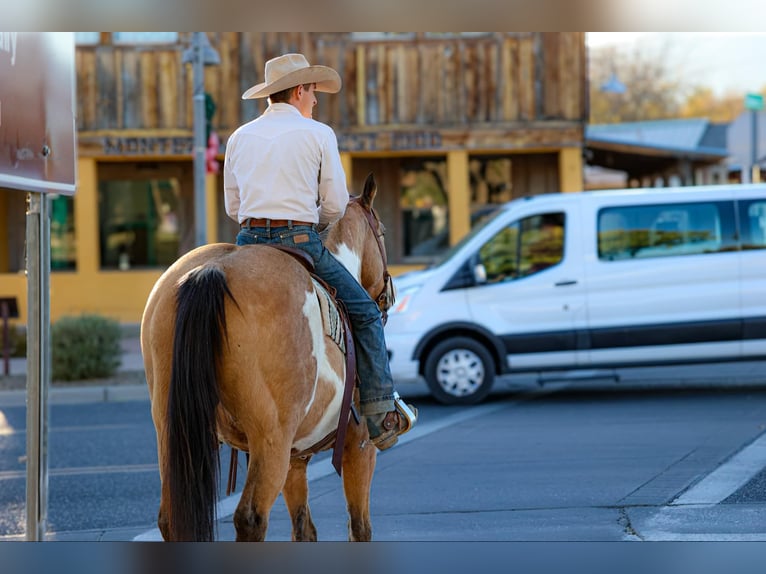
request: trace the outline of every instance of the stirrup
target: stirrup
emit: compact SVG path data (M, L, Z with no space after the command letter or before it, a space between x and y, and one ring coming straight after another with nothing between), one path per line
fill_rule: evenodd
M398 392L395 390L393 394L394 398L394 404L396 409L400 415L400 420L404 425L402 430L398 433L399 435L404 434L410 430L415 424L417 420L417 410L413 411L411 407L403 401Z

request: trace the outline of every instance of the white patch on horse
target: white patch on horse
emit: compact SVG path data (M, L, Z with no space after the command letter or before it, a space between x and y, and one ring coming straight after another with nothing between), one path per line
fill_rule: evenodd
M354 251L344 243L341 243L334 247L335 252L331 252L349 271L359 282L361 275L361 256Z
M340 374L333 369L328 359L325 338L325 333L320 306L315 292L307 290L302 312L307 319L312 336L312 346L311 353L317 362L317 377L314 382L311 396L306 407L305 414L309 413L314 401L319 381L327 381L334 387L335 391L332 401L323 414L320 421L310 434L295 442L293 448L300 451L308 448L316 444L331 432L337 428L337 421L343 394L344 382Z

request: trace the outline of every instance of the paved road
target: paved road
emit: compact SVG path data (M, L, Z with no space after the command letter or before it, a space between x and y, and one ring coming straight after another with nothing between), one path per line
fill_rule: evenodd
M721 386L694 375L675 384L656 385L657 378L579 383L548 382L540 388L535 380L503 380L489 402L473 408L446 407L433 403L418 385L399 387L404 395L415 398L422 414L420 424L393 450L380 455L373 487L372 513L376 540L570 541L617 540L766 540L766 515L757 485L766 464L762 434L766 428L766 386L746 378ZM159 538L154 526L159 488L153 434L146 400L53 405L51 431L50 538L60 540L150 540ZM15 516L17 531L23 516L23 406L0 407L4 420L0 428L0 516ZM311 506L322 540L346 540L346 519L341 484L326 459L311 463ZM289 521L280 501L273 511L268 540L289 540ZM234 540L231 517L237 496L220 501L219 539ZM725 364L706 368L725 369L717 376L725 380L730 374Z

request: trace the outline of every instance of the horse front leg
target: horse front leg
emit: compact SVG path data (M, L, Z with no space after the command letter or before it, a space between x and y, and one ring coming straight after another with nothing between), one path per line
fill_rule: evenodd
M292 541L317 541L317 532L312 519L308 503L308 490L307 467L312 455L302 458L291 459L290 467L282 493L292 522Z
M349 423L343 452L342 475L344 490L349 518L348 528L349 534L349 541L357 541L366 542L372 540L372 530L369 511L371 483L376 462L377 450L370 442L366 424L358 424L352 419Z

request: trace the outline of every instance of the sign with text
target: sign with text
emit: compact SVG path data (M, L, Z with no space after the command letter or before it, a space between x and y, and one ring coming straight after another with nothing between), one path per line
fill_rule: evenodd
M75 74L75 46L73 33L45 32L34 33L18 32L0 32L0 187L47 193L74 194L76 179Z
M758 111L764 109L764 99L762 95L754 93L750 93L745 95L745 108L749 110L753 110Z

